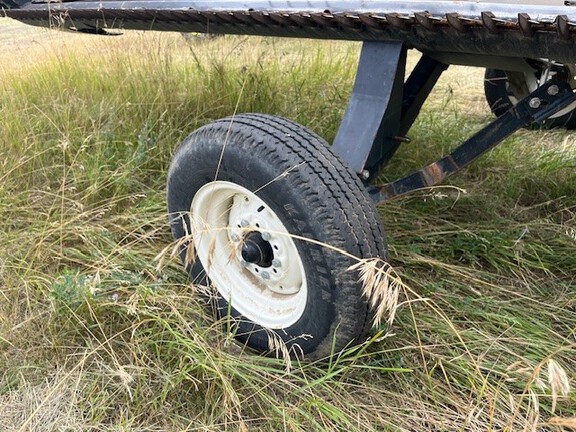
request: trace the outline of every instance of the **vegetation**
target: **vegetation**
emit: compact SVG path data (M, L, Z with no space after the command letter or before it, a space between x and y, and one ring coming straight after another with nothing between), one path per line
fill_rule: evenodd
M576 429L576 135L565 131L522 131L441 187L421 191L379 206L388 238L392 266L403 279L400 303L391 329L375 328L372 339L331 361L289 365L284 359L262 358L238 346L212 318L175 257L156 258L171 242L164 203L166 170L177 143L198 126L236 112L265 112L292 118L331 140L335 134L352 85L359 46L353 43L230 37L190 41L176 34L133 33L120 37L102 38L23 29L10 22L0 22L0 40L7 54L0 57L0 332L0 431L346 430L411 431L555 431ZM446 73L410 134L413 142L404 146L382 175L387 181L429 163L491 118L482 94L482 70L453 67ZM29 36L11 42L1 36L17 28Z

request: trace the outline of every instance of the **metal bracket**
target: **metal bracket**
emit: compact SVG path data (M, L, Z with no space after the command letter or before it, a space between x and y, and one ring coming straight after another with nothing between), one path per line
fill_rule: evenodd
M406 135L416 118L423 104L442 73L449 66L424 55L413 70L408 79L404 83L407 47L401 42L364 41L355 82L351 97L332 148L367 182L374 177L396 151L402 142L410 141Z
M354 171L360 174L364 171L366 163L370 155L378 150L376 142L382 142L380 149L393 147L397 145L389 138L398 134L401 115L401 108L407 49L402 42L389 42L367 41L363 44L353 91L341 124L332 147L351 167Z
M380 203L403 194L438 184L451 175L463 168L485 152L493 148L503 140L519 129L532 122L539 123L565 108L576 101L576 95L568 83L564 82L551 80L546 83L474 135L464 142L448 155L425 167L403 178L387 184L369 187L368 191L375 202Z

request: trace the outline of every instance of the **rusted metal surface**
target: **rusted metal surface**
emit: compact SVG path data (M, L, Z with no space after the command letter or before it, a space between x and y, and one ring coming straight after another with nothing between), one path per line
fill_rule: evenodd
M7 8L0 13L30 24L45 26L55 26L91 32L113 28L170 31L184 31L334 39L367 40L402 40L409 46L426 53L439 52L533 58L547 57L562 62L576 62L576 7L566 6L560 1L515 1L487 3L467 1L263 1L244 2L240 1L138 0L116 1L111 0L51 2L44 0L29 2L22 0L0 0Z

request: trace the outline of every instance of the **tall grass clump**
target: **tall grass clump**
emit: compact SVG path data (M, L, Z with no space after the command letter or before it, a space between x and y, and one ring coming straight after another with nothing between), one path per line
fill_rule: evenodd
M322 363L301 363L287 358L262 358L238 345L226 331L227 322L213 322L199 286L192 286L175 258L159 266L155 257L172 244L164 204L166 170L176 145L198 126L236 112L265 112L292 118L330 140L334 137L353 82L358 45L353 43L230 37L191 41L176 34L130 33L120 37L98 38L37 30L11 47L12 56L0 58L0 245L0 431L96 430L101 431L243 430L519 431L570 430L576 423L576 253L576 138L568 131L522 131L443 185L380 205L390 249L391 267L404 281L395 285L400 301L390 332L378 326L366 342ZM482 70L455 68L447 72L410 133L413 143L405 145L383 172L382 181L396 178L437 158L491 118L481 93ZM16 24L0 22L0 28L12 29Z

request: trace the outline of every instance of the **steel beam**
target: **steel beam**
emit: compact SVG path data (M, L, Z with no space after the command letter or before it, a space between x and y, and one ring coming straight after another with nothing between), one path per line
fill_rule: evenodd
M568 83L560 81L549 81L528 96L463 143L448 155L417 171L391 183L381 185L371 186L368 190L375 202L380 203L416 190L436 185L442 182L449 176L455 173L495 146L516 131L530 123L540 123L572 104L576 101L576 95Z
M400 42L373 42L364 42L361 53L355 82L351 97L332 148L348 163L350 167L366 181L372 179L389 160L403 142L409 141L406 135L418 115L423 104L442 73L449 66L423 55L407 79L404 83L406 64L406 46Z
M355 172L362 175L369 157L373 160L380 158L383 153L389 152L398 145L394 140L400 129L400 123L407 49L402 42L376 42L368 41L363 44L353 91L338 132L332 147L334 151L342 157ZM364 174L364 180L368 179L369 175Z
M352 1L278 0L256 1L226 0L199 1L189 0L73 0L63 1L41 0L0 0L0 14L34 25L65 28L88 32L129 29L315 38L328 39L402 41L408 46L431 55L446 63L487 65L494 63L493 57L504 59L546 58L565 63L576 63L576 7L560 5L554 6L548 2L524 0L511 5L511 0L497 2L420 0Z

